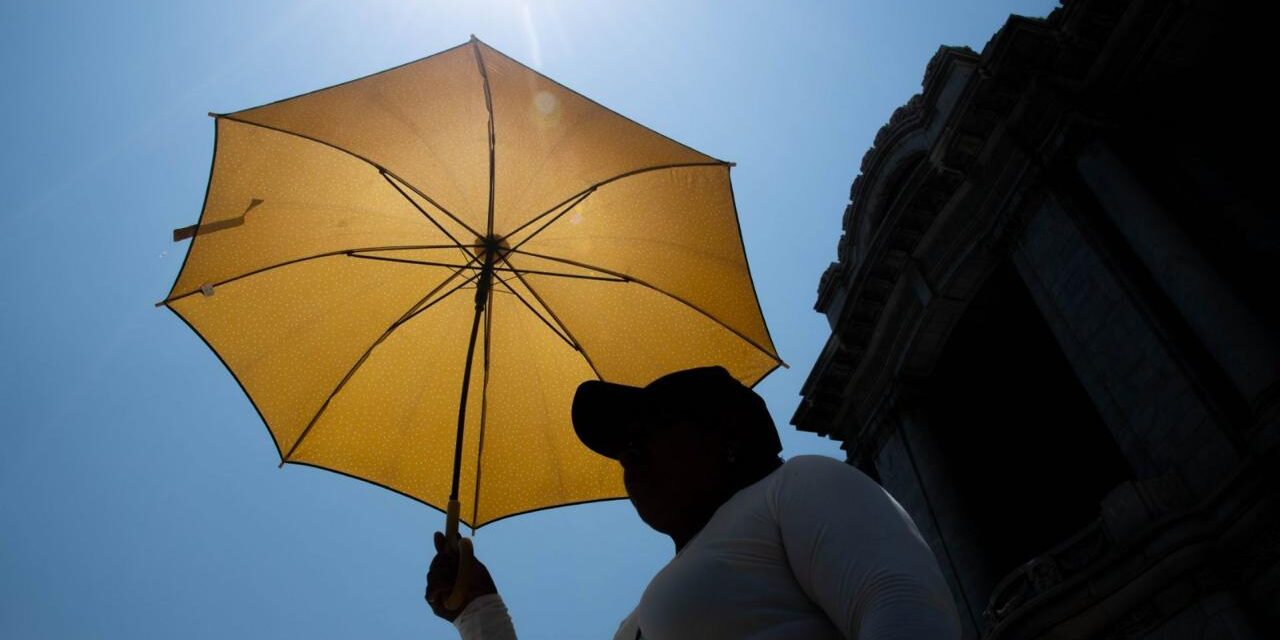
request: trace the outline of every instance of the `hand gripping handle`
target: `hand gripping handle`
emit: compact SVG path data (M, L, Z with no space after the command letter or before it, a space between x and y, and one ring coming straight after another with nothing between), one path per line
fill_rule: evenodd
M474 556L472 543L470 539L460 537L459 530L459 517L460 505L457 500L450 500L448 505L445 534L446 544L451 545L457 552L459 557L457 574L452 591L447 598L444 605L450 612L462 608L464 597L468 590L472 572L471 567Z

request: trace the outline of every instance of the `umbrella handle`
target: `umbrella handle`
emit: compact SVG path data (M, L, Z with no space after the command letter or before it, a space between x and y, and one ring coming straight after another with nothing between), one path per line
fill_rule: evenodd
M459 516L460 506L458 500L450 500L447 512L445 536L446 543L454 547L459 555L458 569L453 588L445 602L445 608L452 611L461 608L463 599L468 589L472 572L471 565L474 558L472 540L459 536Z

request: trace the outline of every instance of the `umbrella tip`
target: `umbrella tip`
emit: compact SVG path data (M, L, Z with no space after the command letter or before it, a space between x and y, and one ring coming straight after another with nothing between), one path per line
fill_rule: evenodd
M730 168L733 168L737 166L737 163L732 161L731 161L727 163Z
M478 38L474 34L470 34L469 38L471 42L478 42Z

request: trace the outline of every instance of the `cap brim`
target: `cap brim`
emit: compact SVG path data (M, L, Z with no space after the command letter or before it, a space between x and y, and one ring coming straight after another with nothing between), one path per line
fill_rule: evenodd
M575 394L572 407L572 420L576 435L583 444L596 453L617 460L625 443L624 417L634 415L645 406L645 395L642 388L594 380L581 383Z

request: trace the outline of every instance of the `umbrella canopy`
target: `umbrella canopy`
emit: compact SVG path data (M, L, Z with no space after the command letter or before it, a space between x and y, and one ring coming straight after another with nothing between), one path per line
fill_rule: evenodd
M473 38L464 45L371 76L263 106L216 116L216 148L200 223L175 232L175 239L193 238L184 264L164 303L192 327L231 371L267 424L283 463L308 464L364 479L442 509L450 492L457 438L462 521L473 527L540 508L625 496L619 465L581 446L570 427L570 405L577 384L592 378L637 385L678 369L719 363L747 385L756 383L780 363L758 305L741 240L730 182L730 165L673 141L588 100ZM472 362L467 339L477 321L479 342Z

